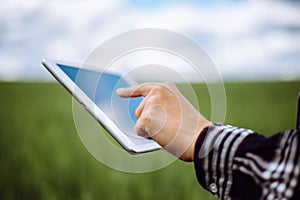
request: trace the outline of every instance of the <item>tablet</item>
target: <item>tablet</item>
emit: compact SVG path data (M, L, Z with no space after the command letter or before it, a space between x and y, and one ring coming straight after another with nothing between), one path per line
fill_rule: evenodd
M121 98L116 93L116 89L130 86L138 84L133 79L127 76L123 78L119 72L101 71L99 69L72 63L52 60L48 59L44 59L42 63L48 70L77 100L113 137L116 141L120 143L123 148L129 152L134 153L141 153L156 150L161 148L161 146L151 139L146 139L137 135L134 130L135 122L136 124L135 110L143 98L144 97L132 98Z

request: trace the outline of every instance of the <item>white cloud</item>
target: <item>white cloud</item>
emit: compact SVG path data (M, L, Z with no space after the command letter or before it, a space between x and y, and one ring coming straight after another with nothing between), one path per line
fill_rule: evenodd
M15 0L3 0L0 9L0 78L10 79L23 78L31 75L38 79L47 76L39 61L44 57L49 57L62 60L81 61L99 44L113 36L122 32L145 27L160 28L173 30L193 38L205 48L225 77L234 77L238 78L267 76L280 77L285 75L290 78L292 73L296 78L300 77L300 19L300 4L281 1L258 1L260 0L237 2L230 1L208 5L181 3L170 3L151 9L133 6L125 0L77 1L57 1L31 0L27 1Z
M17 59L13 56L9 55L1 55L0 58L1 62L0 75L0 79L5 80L12 80L16 79L20 77L20 71L22 71L22 61Z

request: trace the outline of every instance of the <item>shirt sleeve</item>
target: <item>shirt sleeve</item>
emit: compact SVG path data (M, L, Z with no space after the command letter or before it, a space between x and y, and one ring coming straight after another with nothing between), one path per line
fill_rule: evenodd
M268 138L258 134L251 130L218 123L206 127L199 136L196 143L195 150L194 161L197 178L202 187L209 191L218 198L225 199L299 199L300 190L299 183L300 164L299 141L299 131L289 130L280 132Z

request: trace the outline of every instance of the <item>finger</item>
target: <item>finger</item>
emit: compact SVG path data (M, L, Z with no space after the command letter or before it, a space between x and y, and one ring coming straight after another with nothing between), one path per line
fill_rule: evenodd
M135 111L135 116L136 114L137 119L140 118L141 115L144 110L145 110L145 106L150 107L148 106L153 106L152 103L153 105L153 101L151 101L152 91L153 90L149 91L146 97L142 100L140 104Z
M119 96L124 97L133 97L146 96L151 90L153 86L149 83L145 83L135 86L124 88L120 88L116 90L116 92Z
M150 137L146 131L141 128L137 126L135 127L135 131L137 134L139 136L147 139L150 138Z
M150 126L151 120L148 116L147 118L145 112L144 112L142 117L137 120L135 127L135 131L137 134L138 135L145 138L150 138L150 132L149 128Z
M145 107L148 97L145 97L141 102L137 108L136 107L135 114L137 119L139 119L141 115L141 114L143 111Z

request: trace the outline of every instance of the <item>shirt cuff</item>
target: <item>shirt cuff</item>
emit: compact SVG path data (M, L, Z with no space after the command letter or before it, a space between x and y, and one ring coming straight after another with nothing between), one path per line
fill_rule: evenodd
M201 133L198 138L196 142L194 154L194 162L197 178L202 187L210 192L217 197L223 199L228 199L230 190L232 183L232 173L233 159L237 149L241 142L250 134L254 133L252 130L241 128L236 127L219 123L214 123L205 128Z

